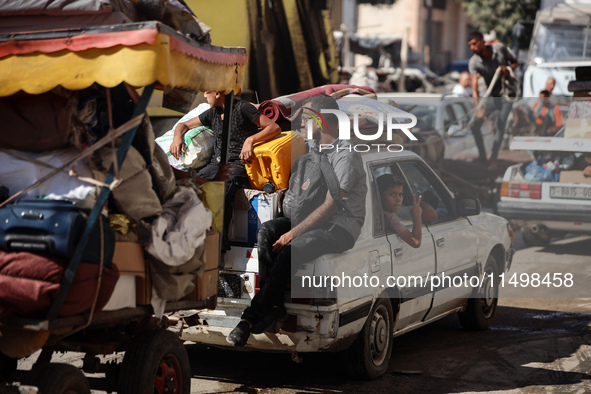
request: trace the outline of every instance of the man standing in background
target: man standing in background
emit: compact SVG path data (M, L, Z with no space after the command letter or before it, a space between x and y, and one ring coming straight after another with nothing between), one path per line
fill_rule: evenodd
M502 77L509 74L508 65L514 71L519 64L513 54L502 43L496 43L492 45L486 45L482 32L472 32L468 38L468 44L474 53L469 62L469 70L471 75L472 95L476 108L479 103L478 79L482 76L491 92L490 96L476 114L476 118L472 125L472 130L479 153L479 160L486 161L486 152L481 131L481 126L486 116L490 116L495 110L499 111L495 126L495 139L492 149L488 169L492 171L497 168L497 158L503 139L506 121L513 105L503 96L502 90ZM501 68L500 72L493 84L493 80L498 68Z
M460 75L458 82L453 88L451 93L455 96L460 97L472 97L472 92L470 88L471 80L470 73L464 70Z

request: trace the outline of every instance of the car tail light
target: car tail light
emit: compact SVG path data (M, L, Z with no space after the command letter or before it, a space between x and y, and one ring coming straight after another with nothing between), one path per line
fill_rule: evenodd
M500 196L509 197L520 198L541 199L541 194L542 184L538 182L503 182L501 186Z
M260 291L259 274L257 273L255 273L254 289L254 293L255 295Z

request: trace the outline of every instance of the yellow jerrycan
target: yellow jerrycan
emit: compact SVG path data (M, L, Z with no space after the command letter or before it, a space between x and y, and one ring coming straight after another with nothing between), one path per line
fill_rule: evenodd
M280 134L273 139L257 143L254 146L255 159L250 164L246 163L245 167L250 181L251 189L264 190L269 193L279 190L287 188L288 186L291 169L298 158L306 153L305 143L303 138L298 132L292 131L287 131Z

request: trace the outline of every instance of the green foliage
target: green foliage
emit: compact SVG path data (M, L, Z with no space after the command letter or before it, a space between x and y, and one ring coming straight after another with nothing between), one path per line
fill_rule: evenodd
M519 20L533 22L540 7L540 0L455 0L462 2L466 13L471 19L475 27L479 29L483 34L487 34L493 29L496 33L497 37L500 42L506 45L510 45L512 41L512 30ZM533 24L528 22L525 26L525 34L520 41L520 48L524 49L528 47L531 35Z

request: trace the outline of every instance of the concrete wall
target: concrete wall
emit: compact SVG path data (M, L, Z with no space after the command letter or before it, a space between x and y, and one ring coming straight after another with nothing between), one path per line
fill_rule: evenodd
M392 6L374 6L363 4L358 6L358 34L385 34L402 36L405 28L409 26L409 44L415 53L422 54L426 39L427 29L427 10L423 5L423 0L397 0ZM467 44L467 31L470 23L463 10L462 4L454 0L447 0L445 10L432 9L432 41L433 49L441 51L450 51L450 60L467 58L470 54ZM441 34L437 34L436 24L441 22Z
M251 40L249 23L248 2L244 0L185 0L187 4L201 21L210 26L212 30L210 33L213 45L224 46L233 46L246 47L247 54L250 58L250 44ZM247 62L245 73L244 86L249 86L249 66Z

